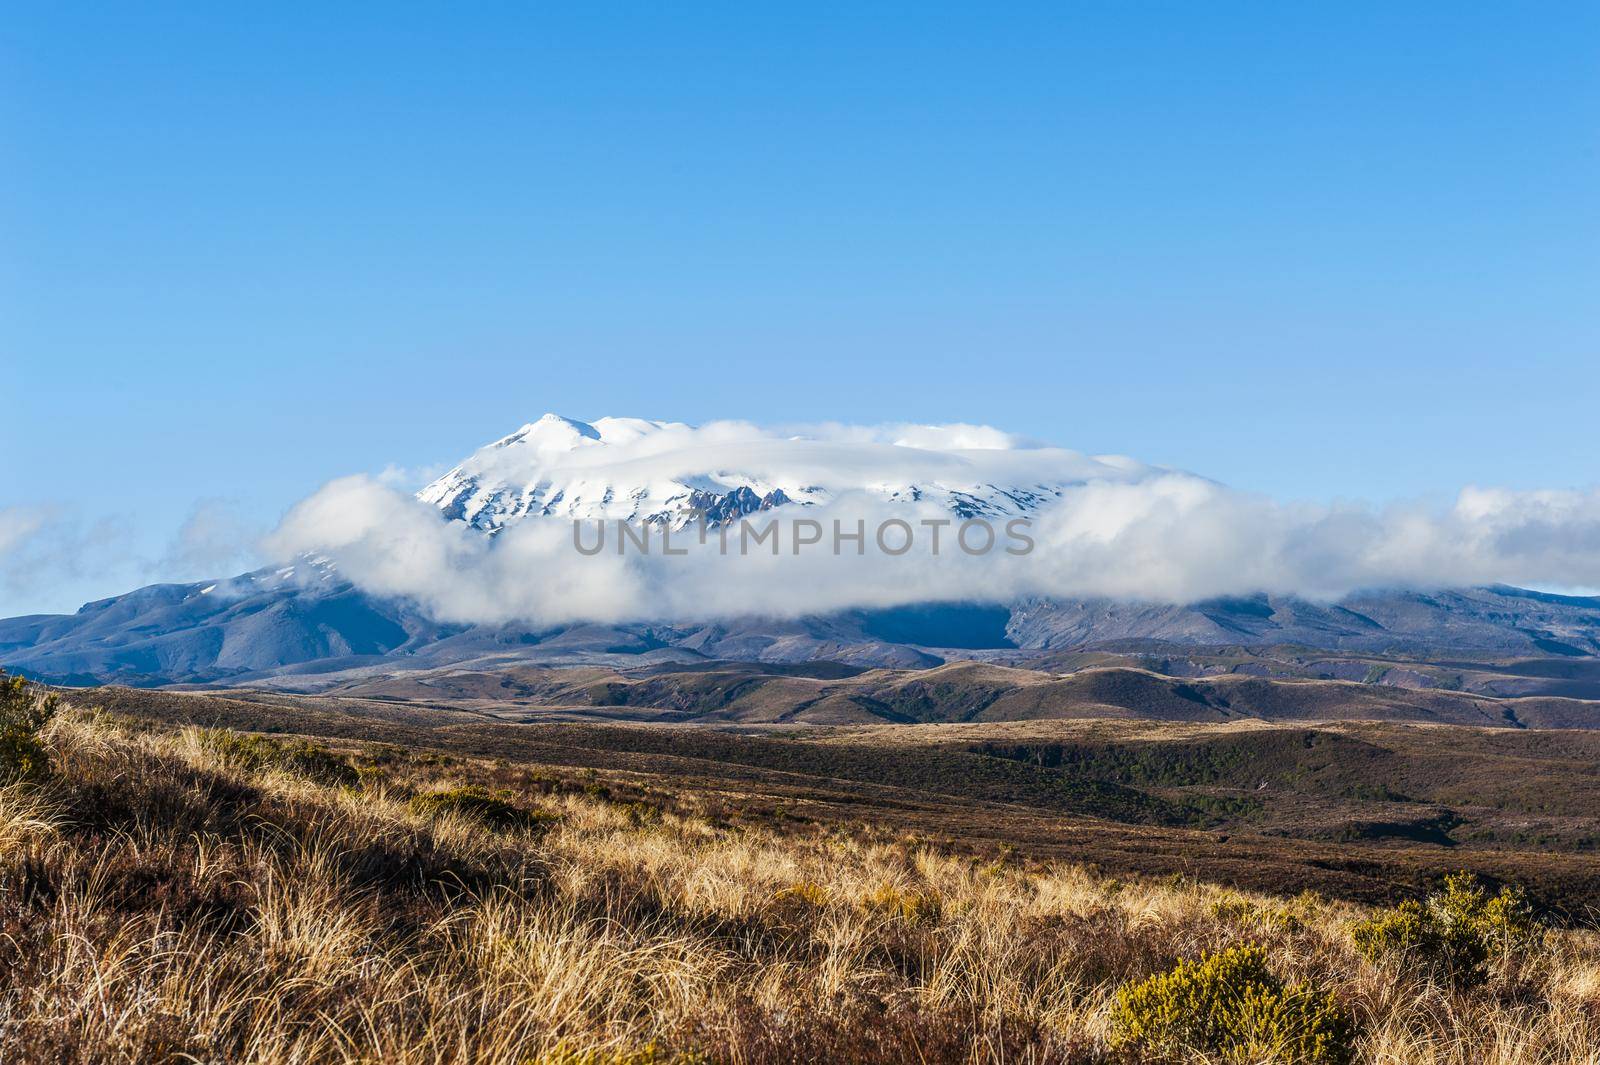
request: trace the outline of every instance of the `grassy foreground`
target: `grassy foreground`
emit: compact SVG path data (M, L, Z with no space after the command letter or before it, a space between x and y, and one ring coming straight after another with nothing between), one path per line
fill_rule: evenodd
M1158 1048L1131 1044L1116 1023L1137 983L1204 956L1264 960L1271 979L1313 990L1351 1019L1355 1060L1379 1062L1589 1062L1600 1060L1600 933L1567 927L1487 963L1485 978L1460 985L1402 953L1368 959L1352 937L1371 911L1310 896L1278 900L1190 882L1110 881L1068 864L985 863L870 830L751 828L616 789L433 752L353 743L334 748L63 711L40 732L50 769L0 789L0 1060L8 1062L497 1062L560 1065L792 1062L1072 1062L1149 1060ZM1165 1051L1180 1060L1292 1061L1289 1044L1205 1051L1201 1042Z

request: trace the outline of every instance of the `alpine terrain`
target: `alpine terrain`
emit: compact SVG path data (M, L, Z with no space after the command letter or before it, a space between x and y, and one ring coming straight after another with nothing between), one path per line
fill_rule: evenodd
M945 603L780 620L761 617L539 628L441 623L406 601L369 595L324 558L314 556L231 578L152 586L85 605L72 615L37 615L0 620L0 666L63 683L332 685L399 672L571 665L659 669L725 661L777 663L835 662L851 668L925 669L965 658L1057 672L1119 664L1183 677L1226 673L1411 687L1452 687L1498 696L1600 697L1600 600L1501 587L1441 591L1379 590L1328 604L1266 594L1182 604L1032 598L1000 603ZM480 449L417 494L447 522L462 523L490 538L523 521L611 519L679 529L702 520L714 526L778 508L805 508L857 497L883 505L936 506L954 518L1026 516L1048 506L1074 485L1135 481L1164 472L1131 460L1046 448L1013 448L990 430L958 428L933 439L920 427L864 438L749 436L734 423L725 431L627 417L580 421L549 414Z

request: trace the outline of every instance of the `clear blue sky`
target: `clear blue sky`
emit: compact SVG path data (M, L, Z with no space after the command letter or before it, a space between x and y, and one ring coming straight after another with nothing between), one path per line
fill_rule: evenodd
M1285 498L1451 494L1464 483L1562 487L1595 484L1600 373L1600 7L1590 3L866 5L739 5L85 4L10 4L0 34L0 506L42 507L126 555L0 588L0 614L62 608L184 569L165 547L198 500L228 500L246 523L264 524L327 478L353 471L447 463L546 410L680 419L981 421L1092 452L1123 452Z

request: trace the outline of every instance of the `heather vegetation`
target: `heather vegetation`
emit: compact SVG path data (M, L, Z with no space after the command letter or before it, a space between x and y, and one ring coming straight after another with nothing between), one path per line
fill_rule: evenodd
M1377 910L1307 894L1282 899L1184 879L1111 878L1070 862L967 856L921 839L828 823L771 827L733 822L700 796L681 801L640 774L512 765L420 748L223 733L66 709L30 718L41 767L0 787L0 1059L9 1062L503 1062L518 1065L694 1065L795 1062L1498 1062L1589 1062L1600 1056L1600 934L1580 924L1544 924L1518 894L1459 878L1413 908ZM1477 944L1446 966L1410 960L1475 936Z

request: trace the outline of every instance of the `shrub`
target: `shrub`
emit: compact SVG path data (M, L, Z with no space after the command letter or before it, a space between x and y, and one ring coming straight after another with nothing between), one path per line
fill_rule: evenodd
M260 736L239 733L224 729L204 729L199 732L200 744L232 767L251 772L274 769L327 785L354 787L362 783L359 771L342 758L323 748L304 740L276 741Z
M1414 900L1406 900L1395 908L1379 912L1357 924L1352 931L1352 939L1358 951L1371 962L1378 963L1389 961L1427 961L1430 968L1439 967L1449 968L1452 951L1442 932L1422 904Z
M499 829L537 826L554 822L555 817L519 807L480 786L471 785L425 793L413 797L408 804L413 813L430 818L449 813L456 813Z
M1205 1054L1236 1062L1276 1061L1309 1065L1345 1065L1354 1058L1355 1029L1348 1013L1331 993L1319 992L1304 985L1287 986L1269 970L1264 949L1250 944L1179 963L1175 968L1119 990L1113 1003L1111 1043L1115 1048L1135 1052L1141 1061L1176 1061Z
M664 814L661 808L644 801L632 801L620 804L619 808L632 827L643 827L660 823Z
M1482 984L1493 969L1502 969L1512 959L1539 945L1544 933L1523 890L1507 885L1492 897L1470 873L1462 872L1446 877L1443 889L1419 903L1411 899L1392 909L1381 912L1355 926L1351 936L1358 951L1374 964L1393 964L1420 970L1430 977L1461 989Z
M0 779L38 781L48 777L50 770L49 754L40 737L40 733L59 708L59 698L21 677L9 675L0 669Z
M889 884L883 884L862 901L867 909L913 924L937 921L943 911L940 899L932 893L917 890L903 891Z
M1305 923L1294 909L1301 904L1298 900L1287 905L1266 906L1241 897L1223 897L1212 902L1208 908L1209 915L1220 920L1246 925L1254 924L1274 931L1293 933L1304 929Z

